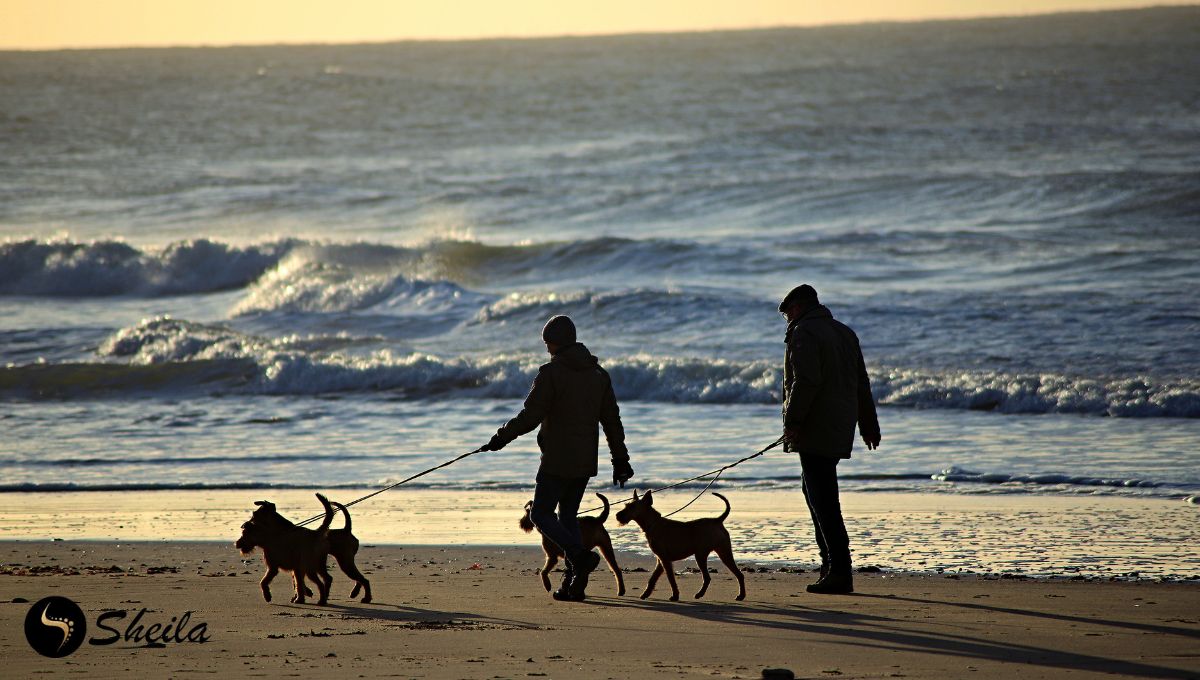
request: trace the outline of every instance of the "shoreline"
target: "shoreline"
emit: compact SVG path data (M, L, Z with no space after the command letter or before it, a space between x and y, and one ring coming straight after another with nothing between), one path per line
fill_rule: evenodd
M905 574L856 573L853 596L816 596L803 591L815 576L811 571L759 571L752 560L739 560L747 579L747 600L735 603L736 584L724 568L714 571L712 587L702 601L691 597L700 580L691 561L675 563L682 600L670 603L666 582L646 601L638 598L648 576L649 558L619 553L628 594L618 597L611 573L601 564L582 603L555 603L542 588L535 573L542 559L538 547L361 547L356 562L373 584L374 603L349 600L350 580L334 567L332 595L327 606L289 604L290 579L283 575L273 583L274 602L264 603L257 583L264 569L257 554L243 558L230 544L170 541L150 543L0 541L0 652L14 678L67 670L93 677L177 676L193 673L316 677L489 678L570 677L759 678L764 668L789 668L799 677L918 677L938 680L967 677L1115 677L1192 678L1199 677L1200 587L1177 583L1036 581ZM66 658L38 656L24 638L22 622L41 597L65 596L81 606L90 638L111 644L85 644ZM176 638L147 644L148 626L185 619L187 629ZM208 642L188 642L185 637L202 623Z
M1114 578L1176 580L1200 580L1200 529L1196 506L1163 499L1092 496L971 495L899 493L876 491L841 494L856 567L872 567L888 573L1009 575L1015 577ZM133 494L122 492L62 492L22 494L22 503L0 509L0 541L37 542L211 542L232 544L257 499L273 500L283 515L297 522L321 511L312 490L160 491ZM408 490L379 496L351 509L354 530L364 546L483 547L537 547L539 537L521 532L516 525L529 494L521 491L465 491ZM800 492L727 490L734 511L726 521L738 559L766 565L794 565L811 570L817 559L810 520ZM606 525L618 553L648 556L643 534L634 526L619 527L614 516L626 491L603 489L612 506ZM717 500L705 496L678 517L685 520L714 515L721 507ZM656 502L665 512L691 499L692 492L656 495ZM599 504L589 492L585 510ZM339 515L331 526L343 525Z

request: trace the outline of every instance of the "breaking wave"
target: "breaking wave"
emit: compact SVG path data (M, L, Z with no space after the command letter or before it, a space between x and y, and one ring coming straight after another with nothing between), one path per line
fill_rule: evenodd
M295 247L298 242L289 240L252 246L239 247L203 239L173 243L162 248L142 250L120 241L77 242L24 240L0 243L0 295L91 297L126 295L157 296L191 294L240 288L255 280Z
M348 335L266 338L220 326L159 317L116 332L98 348L103 362L22 365L0 368L0 392L49 397L87 396L107 392L194 389L272 394L311 395L345 392L394 392L412 400L454 396L522 399L543 358L531 355L496 355L483 358L442 357L420 352L403 353L385 349L364 353L346 352L359 342ZM991 371L936 372L882 367L871 367L875 399L883 406L997 411L1003 413L1065 413L1121 417L1200 417L1200 381L1193 379L1112 378L1108 380L1052 374L1009 374ZM682 403L771 404L780 401L781 373L777 361L736 361L635 355L602 359L621 400Z

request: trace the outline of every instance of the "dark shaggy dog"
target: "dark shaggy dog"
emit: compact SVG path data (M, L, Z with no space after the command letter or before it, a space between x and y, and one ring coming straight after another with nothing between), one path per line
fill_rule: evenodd
M296 587L294 602L304 603L307 589L303 585L305 577L317 584L320 592L319 605L326 604L330 579L325 563L330 548L328 532L333 516L333 508L324 496L316 494L325 509L324 522L316 529L299 527L278 514L273 503L266 501L256 501L258 508L252 515L252 519L242 525L242 535L235 542L235 547L243 554L249 554L257 547L262 548L267 571L260 583L264 599L268 602L272 600L269 585L281 569L292 572Z

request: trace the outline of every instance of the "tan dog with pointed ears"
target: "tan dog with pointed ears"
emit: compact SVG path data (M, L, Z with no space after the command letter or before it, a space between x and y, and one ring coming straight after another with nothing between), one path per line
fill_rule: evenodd
M704 580L695 598L703 597L711 581L707 566L707 557L714 551L738 581L740 590L736 600L745 599L745 578L734 561L730 535L722 524L730 512L730 504L724 496L717 493L712 494L725 502L725 511L718 518L706 518L683 522L664 518L653 506L652 491L647 491L640 499L635 490L633 499L615 515L620 525L635 521L645 533L650 548L658 562L641 597L645 600L652 593L660 576L665 572L673 593L669 600L678 601L679 591L672 566L672 562L694 556Z

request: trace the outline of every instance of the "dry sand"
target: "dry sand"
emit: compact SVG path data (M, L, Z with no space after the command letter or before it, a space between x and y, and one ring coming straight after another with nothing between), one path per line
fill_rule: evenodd
M290 581L282 576L274 583L275 603L263 603L256 584L262 569L257 558L245 562L229 543L70 541L7 541L0 543L0 643L5 679L75 674L81 677L219 677L584 678L758 678L767 667L786 667L805 678L1128 677L1200 678L1200 586L1188 583L1050 580L926 574L858 574L855 596L815 596L803 592L814 574L767 570L748 574L748 600L735 603L733 578L721 569L704 601L690 599L700 580L694 572L679 577L684 600L673 604L662 588L646 601L638 600L651 559L623 552L621 556L631 594L617 598L611 575L601 565L586 603L558 603L547 597L534 573L541 554L532 547L362 547L358 561L374 585L376 602L366 605L348 600L349 580L335 570L334 594L328 607L288 604ZM202 621L210 640L204 644L171 642L157 648L131 641L102 646L86 644L71 655L57 660L37 655L24 640L23 621L33 603L50 594L68 597L84 608L90 638L110 635L94 626L105 610L147 611L142 624L165 623L190 611L189 631Z

